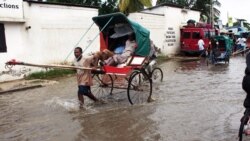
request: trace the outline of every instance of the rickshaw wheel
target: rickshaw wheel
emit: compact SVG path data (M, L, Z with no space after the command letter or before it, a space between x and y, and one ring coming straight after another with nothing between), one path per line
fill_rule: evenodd
M151 100L152 90L152 80L147 76L149 75L144 74L141 72L135 72L130 76L128 85L127 92L129 102L133 105L134 104L141 104L147 102L149 102Z
M106 74L95 74L93 77L93 84L94 84L91 88L91 90L94 96L100 99L100 98L102 99L108 96L109 95L111 95L113 90L113 80L111 76L112 75Z
M159 68L154 68L152 71L152 72L151 76L152 80L153 83L162 82L163 80L163 73L161 69Z

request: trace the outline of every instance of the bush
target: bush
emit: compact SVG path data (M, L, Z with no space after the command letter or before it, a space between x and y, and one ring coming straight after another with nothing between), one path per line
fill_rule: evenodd
M28 75L25 79L50 79L54 78L61 77L73 74L75 73L75 70L63 69L51 69L47 71L45 71L35 72Z
M157 57L157 61L158 63L162 63L169 60L170 58L168 56L162 55L158 55Z

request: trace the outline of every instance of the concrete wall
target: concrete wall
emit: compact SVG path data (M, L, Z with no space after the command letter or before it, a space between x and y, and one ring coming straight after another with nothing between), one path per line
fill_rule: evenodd
M82 36L87 30L93 22L92 21L92 17L98 15L98 9L82 7L67 6L46 4L34 3L23 2L24 22L6 21L0 21L0 23L4 23L7 48L7 53L0 53L0 81L4 81L9 80L14 78L9 75L3 75L7 71L4 67L4 63L11 59L15 59L31 63L47 64L54 63L59 63L64 61L69 53L70 55L67 61L71 61L74 59L73 52L71 52ZM88 33L78 45L84 48L86 48L89 44L98 34L99 30L95 24ZM89 52L99 50L99 37L97 36L96 40L93 43L86 51L85 54ZM23 67L14 67L14 69L20 70ZM36 69L34 68L28 68L31 69Z
M129 18L139 22L142 26L143 25L150 30L151 37L154 42L157 46L161 48L163 54L168 55L173 55L179 52L180 48L180 27L181 27L186 24L186 23L189 19L193 19L194 20L199 21L200 13L199 11L195 11L187 9L175 8L177 7L161 6L163 7L159 7L142 11L145 14L139 13L133 13L129 15Z
M159 15L143 13L135 13L131 14L127 17L130 19L137 22L144 27L150 30L150 37L152 41L153 41L156 46L161 48L164 44L164 30L163 30L165 27L165 19L164 15Z

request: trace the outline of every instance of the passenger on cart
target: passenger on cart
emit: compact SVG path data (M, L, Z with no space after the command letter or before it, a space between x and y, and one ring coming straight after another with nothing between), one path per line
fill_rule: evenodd
M135 50L135 49L137 46L135 39L135 35L136 34L132 33L128 35L128 39L125 44L125 47L121 54L112 54L114 55L108 58L109 59L104 60L104 63L105 65L116 66L119 64L121 64L125 63L128 59L130 57L134 54ZM111 54L109 50L104 50L103 53L106 54Z

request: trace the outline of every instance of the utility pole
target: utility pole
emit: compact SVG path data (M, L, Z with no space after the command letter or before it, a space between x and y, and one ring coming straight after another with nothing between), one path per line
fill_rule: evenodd
M211 7L210 12L210 23L213 29L214 25L214 20L213 16L214 18L213 5L213 0L210 0L210 9Z

